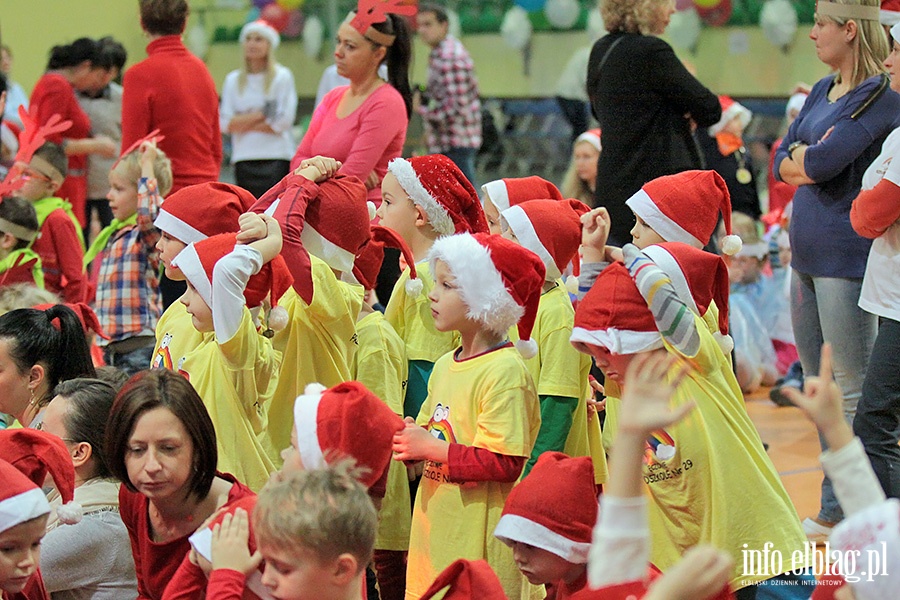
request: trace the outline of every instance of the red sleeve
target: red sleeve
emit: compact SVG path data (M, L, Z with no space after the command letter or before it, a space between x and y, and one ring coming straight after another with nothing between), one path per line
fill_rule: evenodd
M362 181L366 179L385 154L386 150L397 135L398 130L407 128L407 121L405 107L397 91L388 84L383 84L387 89L380 89L375 92L379 96L361 117L358 133L340 170L341 174L356 176Z
M166 587L161 600L191 600L202 596L207 587L207 579L201 568L190 561L190 556L187 554ZM207 598L211 597L207 593ZM211 585L211 579L209 583Z
M212 572L209 581L205 598L208 600L241 600L244 592L246 577L240 572L228 569L217 569Z
M84 269L83 262L84 252L74 224L67 214L60 209L51 213L45 221L44 226L50 230L57 259L62 277L61 284L64 298L67 303L77 303L85 301L87 293L87 280Z
M485 449L451 442L449 449L448 458L449 477L451 482L456 483L479 481L514 482L520 476L528 457L511 456L495 453Z
M151 114L150 110L151 90L147 89L141 76L141 64L134 66L125 73L123 80L122 113L122 133L121 148L127 148L150 132Z
M879 237L894 223L900 218L900 187L888 179L883 179L870 190L862 190L852 204L850 214L851 223L855 231L861 236L873 239Z

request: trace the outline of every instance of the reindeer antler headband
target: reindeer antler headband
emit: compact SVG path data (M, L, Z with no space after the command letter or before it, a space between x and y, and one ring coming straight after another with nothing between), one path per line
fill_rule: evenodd
M36 120L24 107L19 106L19 115L24 127L19 139L19 149L15 157L15 163L8 173L5 179L0 184L0 198L10 196L25 184L19 177L22 169L20 165L26 165L30 163L34 154L47 140L50 136L64 132L71 127L73 121L67 120L63 121L59 114L53 114L44 124L39 125ZM51 174L55 174L56 169L50 168ZM60 177L66 177L63 172Z
M344 21L369 40L377 44L388 47L394 43L396 36L380 32L371 26L380 23L385 22L391 13L400 15L413 16L417 11L417 0L359 0L357 12L351 12Z

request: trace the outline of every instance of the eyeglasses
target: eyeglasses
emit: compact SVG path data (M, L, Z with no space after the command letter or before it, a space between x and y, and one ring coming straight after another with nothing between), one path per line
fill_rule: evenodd
M49 183L53 181L51 177L42 173L27 165L17 164L13 167L19 171L17 175L18 178L24 181L35 179Z

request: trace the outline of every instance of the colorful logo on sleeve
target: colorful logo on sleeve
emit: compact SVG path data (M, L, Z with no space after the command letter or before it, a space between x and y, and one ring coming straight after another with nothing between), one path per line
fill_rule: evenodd
M449 421L449 415L450 409L439 403L435 408L432 416L425 428L436 438L451 443L456 443L456 439Z
M174 364L172 360L169 345L172 339L172 335L170 333L166 333L160 343L152 362L152 368L163 368L173 370Z
M671 459L675 456L676 449L674 440L667 431L660 429L652 433L646 440L646 445L644 462L649 465L655 462L664 462Z

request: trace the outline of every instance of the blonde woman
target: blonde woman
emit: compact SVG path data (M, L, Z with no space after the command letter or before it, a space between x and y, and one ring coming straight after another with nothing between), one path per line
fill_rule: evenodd
M273 53L281 41L278 32L262 20L248 23L242 28L239 38L243 48L244 66L228 74L223 85L220 109L220 126L222 131L232 135L232 152L231 161L235 167L236 183L258 197L277 183L288 173L290 160L296 147L291 131L297 111L297 96L294 79L290 70L276 62Z
M580 134L576 139L573 145L573 152L571 162L563 180L562 191L564 197L577 199L589 206L594 206L594 196L597 179L597 163L602 149L600 129L591 129Z
M834 376L844 395L844 416L852 422L876 333L877 317L859 308L858 303L871 242L854 232L849 216L852 200L858 195L865 170L878 155L886 136L900 124L900 96L891 90L882 62L888 57L888 42L879 21L879 0L819 1L810 37L815 43L818 58L834 72L815 84L800 113L779 146L774 163L775 176L786 183L799 186L794 198L790 232L792 254L791 305L793 327L803 372L815 373L819 371L820 351L824 341L833 344ZM811 539L824 539L843 516L829 480L826 476L822 486L821 509L817 517L804 520L804 527Z

